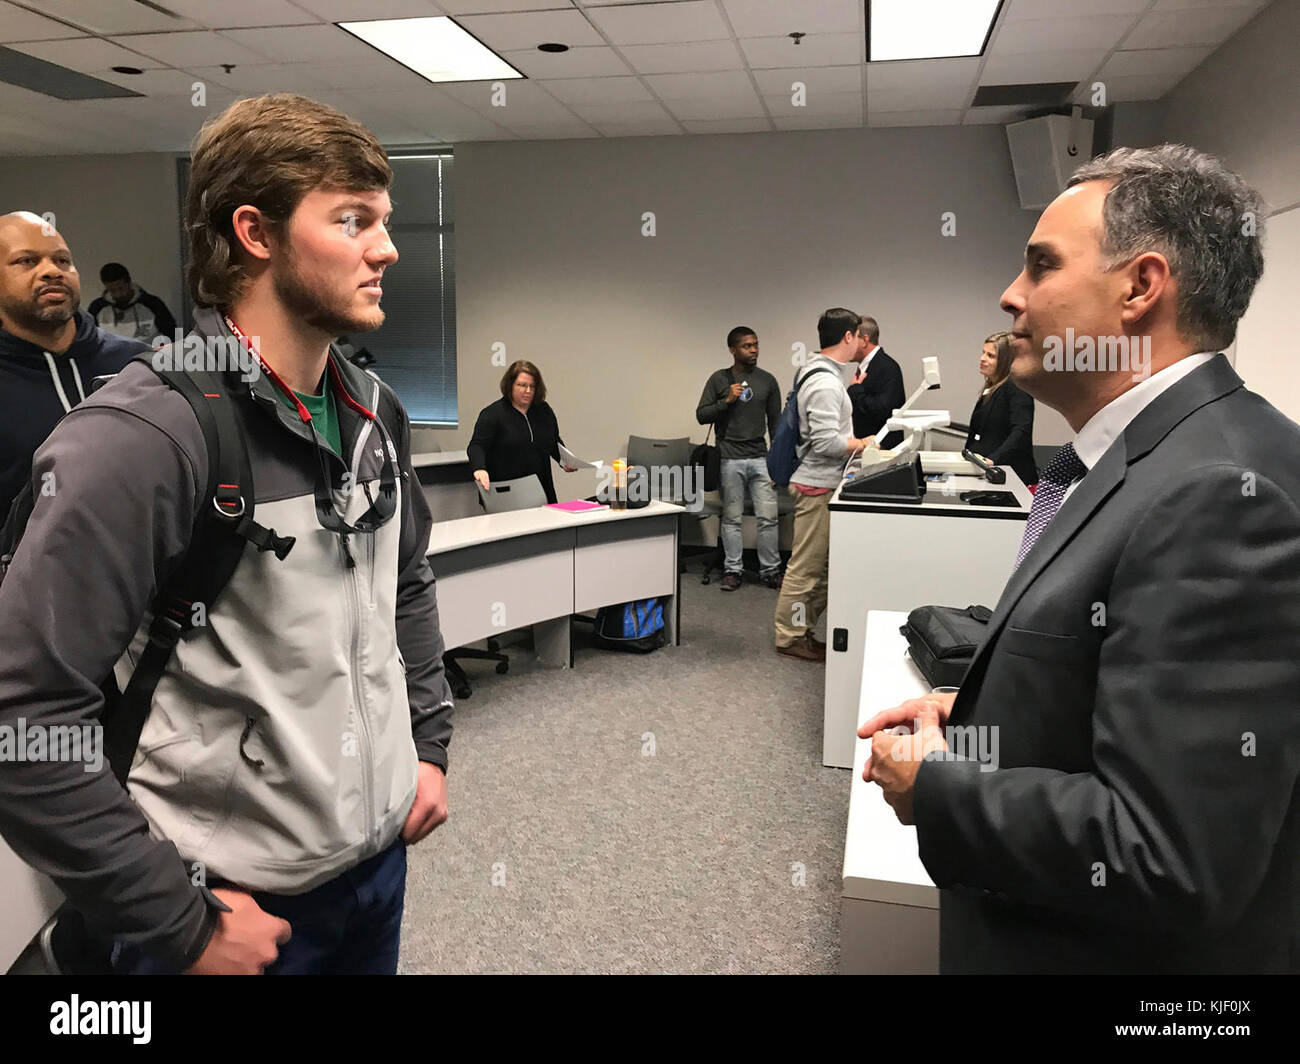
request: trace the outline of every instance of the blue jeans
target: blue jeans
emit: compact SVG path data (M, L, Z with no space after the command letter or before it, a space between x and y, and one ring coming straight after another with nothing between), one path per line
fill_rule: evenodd
M278 959L265 969L266 974L396 974L399 950L406 875L406 844L399 837L388 849L303 894L287 896L254 891L251 896L262 909L291 923L291 939L279 947ZM175 974L136 947L120 942L115 951L113 965L117 974Z
M757 549L761 573L766 576L778 572L780 563L778 544L778 503L765 458L722 459L720 489L723 505L721 533L725 557L725 572L738 574L742 572L742 555L743 549L742 518L747 490L751 496L757 523Z

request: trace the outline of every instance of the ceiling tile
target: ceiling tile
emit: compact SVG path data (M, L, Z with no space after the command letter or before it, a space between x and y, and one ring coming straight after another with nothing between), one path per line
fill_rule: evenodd
M598 47L577 47L563 53L541 53L534 47L522 50L514 50L501 53L505 60L530 78L544 80L559 78L595 77L625 75L631 72L629 68L612 48L602 46Z
M959 110L921 110L886 112L869 111L867 124L874 127L956 125L960 124L964 111Z
M166 65L156 60L136 53L111 42L98 38L77 38L69 40L24 43L12 45L14 49L66 68L84 73L108 69L115 65L128 65L144 68Z
M621 53L638 73L651 73L696 72L743 69L744 63L736 44L730 40L719 40L676 44L630 45L620 47Z
M669 118L662 121L654 121L623 123L597 123L596 128L602 135L612 138L669 135L680 135L682 128L680 124Z
M809 115L800 117L774 116L773 121L778 130L822 129L839 128L860 128L863 124L861 116L845 115Z
M1011 0L1002 21L1010 22L1070 17L1078 14L1080 6L1079 0ZM1088 10L1094 14L1136 14L1142 12L1147 6L1150 0L1088 0Z
M411 17L429 17L444 14L444 4L430 0L382 0L382 9L377 11L375 0L292 0L297 6L328 22L357 21ZM544 0L537 0L531 6L538 7L546 6Z
M262 64L276 61L274 57L251 49L217 33L208 31L132 35L113 38L115 42L152 58L166 65L185 67L193 65L246 64Z
M1107 104L1136 101L1160 99L1182 80L1183 74L1160 74L1131 77L1109 77L1104 80ZM1074 93L1073 102L1085 104L1090 102L1091 91L1089 85L1083 85Z
M446 94L466 104L495 122L512 127L518 122L564 124L574 116L558 101L537 84L516 81L504 83L504 93L499 93L488 83L450 83L443 86ZM494 105L494 100L504 100L501 106Z
M495 51L534 49L541 43L548 42L564 43L570 46L597 46L605 43L578 10L560 10L506 14L475 15L456 19L459 24Z
M639 78L629 76L625 77L577 79L558 79L546 82L546 90L560 101L570 104L591 103L605 103L616 104L631 101L648 100L652 97Z
M1220 7L1244 7L1258 10L1268 5L1271 0L1157 0L1153 9L1157 11L1174 10L1185 10L1195 8Z
M573 104L571 109L583 119L596 124L626 122L672 121L662 105L654 100L614 103L581 103Z
M981 64L978 58L959 57L934 59L881 62L867 64L867 84L870 91L881 90L894 91L928 86L967 87L973 84Z
M741 119L720 119L686 120L682 124L690 134L714 134L770 132L773 127L768 119Z
M343 90L396 89L406 88L412 91L434 84L403 65L393 61L378 63L369 63L358 65L316 65L317 73L323 84ZM238 68L233 75L238 79L239 73Z
M587 8L587 16L615 45L687 42L731 38L731 33L713 0L684 0L684 2L658 3L630 6Z
M863 85L863 68L859 66L836 66L828 67L769 69L754 71L754 79L763 94L791 94L793 82L802 82L809 96L815 93L861 93Z
M860 92L809 93L801 106L796 106L790 94L765 95L764 100L770 113L774 119L780 117L796 117L800 115L855 115L860 117L863 110L862 96Z
M1016 55L1012 54L989 56L980 77L980 83L987 85L1016 84L1077 80L1093 74L1105 59L1106 52L1101 50L1082 51L1049 51Z
M1217 45L1226 40L1257 13L1257 8L1246 6L1203 7L1174 11L1154 11L1141 20L1137 27L1124 41L1124 49L1160 48L1187 45Z
M526 126L511 127L522 139L539 140L582 139L598 137L597 131L590 125L575 120L570 123L531 124Z
M1101 71L1101 77L1121 77L1175 74L1187 75L1214 52L1213 46L1198 47L1124 51L1115 52Z
M207 66L188 68L191 74L206 81L246 94L262 94L278 92L295 93L315 98L317 94L329 87L323 78L327 73L314 63L272 64L240 67L228 74L220 67Z
M645 79L655 93L663 100L701 97L743 99L756 100L752 84L747 73L740 71L730 72L690 73L650 75Z
M24 41L38 41L81 36L82 32L40 15L15 6L7 2L0 2L0 43Z
M572 0L435 0L445 14L457 16L468 14L517 12L550 9L570 9L574 7Z
M205 81L203 77L170 68L145 69L141 75L126 75L111 70L93 72L93 76L149 96L192 95L195 81Z
M736 97L716 98L700 97L685 99L666 100L665 105L674 116L681 119L746 118L765 117L764 109L759 99L751 93L750 98Z
M862 34L809 35L798 44L786 37L742 38L739 43L751 67L756 68L801 67L823 65L838 65L863 63L865 54L865 41Z
M98 33L112 34L192 29L195 25L187 19L171 16L143 4L125 3L120 0L40 0L39 6L44 14L69 21Z
M342 63L359 65L367 63L395 63L396 61L337 26L316 25L280 28L237 29L224 32L224 37L283 63L316 62L324 64Z
M920 85L909 89L880 91L869 87L866 103L871 111L931 110L964 108L973 94L970 88Z
M213 29L262 26L283 26L316 22L316 17L286 0L166 0L159 4L185 17L197 24Z
M857 33L863 28L864 8L862 0L819 0L814 5L800 0L721 0L737 37L761 37L786 35L792 32L815 33Z
M1115 46L1136 21L1135 15L1122 14L1025 21L1004 23L997 32L989 50L990 55L1031 53L1039 51L1058 51L1092 49L1109 49Z

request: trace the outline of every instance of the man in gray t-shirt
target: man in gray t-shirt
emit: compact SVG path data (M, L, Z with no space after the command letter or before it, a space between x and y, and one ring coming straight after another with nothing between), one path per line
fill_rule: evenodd
M742 575L742 517L747 492L752 500L757 522L757 547L763 584L774 589L781 586L776 494L766 466L767 436L775 432L781 411L780 387L774 376L758 367L758 341L753 329L739 325L728 333L727 342L734 364L711 375L705 385L695 414L700 424L715 423L721 462L721 491L723 502L722 538L725 557L722 590L733 591L740 587Z

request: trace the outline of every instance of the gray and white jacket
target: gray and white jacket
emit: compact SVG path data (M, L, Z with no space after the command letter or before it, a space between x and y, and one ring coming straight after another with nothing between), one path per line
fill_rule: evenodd
M0 830L23 860L51 876L98 934L134 943L178 965L193 963L212 933L218 901L193 881L218 879L251 890L303 893L384 849L396 839L413 802L420 759L446 768L453 705L445 676L434 579L426 558L432 519L410 464L410 425L396 397L378 379L331 355L345 459L338 456L279 398L266 374L230 396L249 444L258 522L297 542L284 560L249 547L201 626L183 636L156 689L124 792L109 770L56 761L0 764ZM209 473L203 436L190 405L143 364L134 363L65 417L34 457L34 483L53 473L54 494L41 493L0 594L0 724L23 715L27 727L94 724L104 707L98 685L113 666L123 688L146 640L150 599L187 548ZM379 480L385 445L373 422L382 390L398 424L386 424L400 467L398 511L376 531L344 538L319 526L314 500L321 447L338 483L350 471L356 489L334 501L350 523L368 508L367 489ZM196 333L230 336L221 315L200 312Z
M797 454L801 461L791 478L791 482L812 487L838 487L849 455L846 442L852 435L852 404L847 393L844 377L852 369L819 352L809 358L795 378L801 382L814 369L825 367L832 372L816 372L799 390L797 398L800 430Z

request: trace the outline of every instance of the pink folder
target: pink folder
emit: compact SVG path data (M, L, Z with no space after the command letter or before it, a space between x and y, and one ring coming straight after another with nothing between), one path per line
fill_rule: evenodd
M582 500L574 500L562 503L546 504L548 508L554 509L570 513L583 513L608 508L607 504L594 503Z

